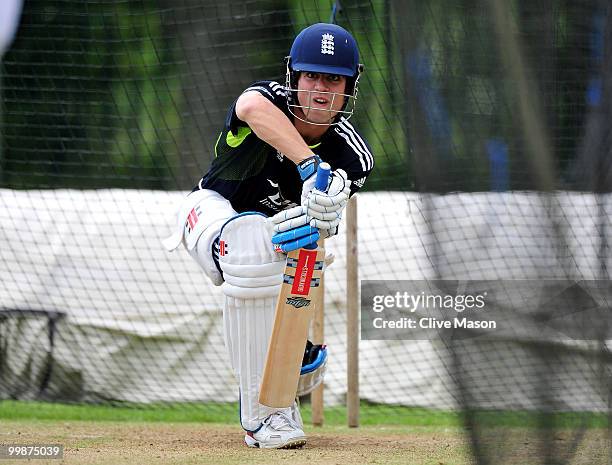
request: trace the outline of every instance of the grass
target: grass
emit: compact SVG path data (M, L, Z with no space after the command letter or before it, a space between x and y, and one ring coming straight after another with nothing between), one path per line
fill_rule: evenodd
M303 408L308 443L306 449L295 451L264 451L245 448L238 420L236 404L203 404L115 405L69 404L6 400L0 402L0 443L60 444L64 446L64 462L68 465L120 465L124 464L169 465L207 465L213 463L220 465L287 465L334 465L342 463L389 465L469 465L474 463L468 430L462 414L457 412L399 406L361 405L361 428L346 427L346 410L342 407L327 408L325 412L325 427L310 427L311 407L306 404ZM541 441L550 435L542 427L554 427L554 448L563 453L580 436L575 465L589 465L603 463L608 453L608 419L604 414L582 413L561 413L546 416L524 411L480 411L474 413L476 429L489 463L503 463L517 465L540 463L542 458ZM55 465L56 460L41 460L39 465ZM505 459L496 462L498 456Z
M236 403L156 404L152 405L128 404L103 405L97 404L68 404L28 401L2 400L0 404L0 420L49 420L82 421L143 422L192 423L217 423L232 424L238 422L238 408ZM477 411L471 416L480 427L540 427L571 428L575 427L588 428L608 428L610 424L607 415L588 412L565 412L546 415L524 411ZM372 425L399 425L403 426L455 428L463 426L466 418L458 412L399 406L387 406L362 403L360 410L360 424L365 426ZM329 426L341 426L346 424L346 409L342 407L327 407L325 411L325 424ZM311 407L307 404L301 407L305 423L311 423Z
M98 404L68 404L28 401L0 400L0 419L11 420L53 420L163 422L180 423L184 422L205 423L223 423L230 424L238 421L238 407L236 403L174 404L155 404L151 405L127 404L102 405ZM461 422L457 413L416 408L362 404L360 412L362 425L377 425L381 424L431 426L460 426ZM327 407L325 411L325 424L339 426L346 423L346 407ZM305 403L301 409L305 423L311 423L311 406Z
M157 422L180 423L184 422L207 423L230 423L237 420L237 406L232 404L202 404L150 405L127 404L123 406L118 404L111 405L89 404L69 404L29 401L0 400L0 419L9 420L49 420L82 421L144 422Z

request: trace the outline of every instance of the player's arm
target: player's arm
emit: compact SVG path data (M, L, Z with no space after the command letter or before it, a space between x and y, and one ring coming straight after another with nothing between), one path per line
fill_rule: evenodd
M269 144L295 163L298 164L302 161L313 156L312 152L290 120L277 106L257 91L247 91L238 98L235 109L237 117L248 125L260 139Z
M255 88L250 88L239 97L235 105L235 113L237 118L247 124L259 138L273 147L295 163L300 177L304 182L302 190L304 196L314 188L314 175L321 160L308 146L291 121L275 103L263 95Z

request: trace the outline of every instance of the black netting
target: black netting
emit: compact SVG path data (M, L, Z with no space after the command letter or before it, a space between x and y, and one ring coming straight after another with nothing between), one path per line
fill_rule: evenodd
M361 82L354 121L371 145L377 165L359 198L359 272L362 280L446 280L544 283L551 280L609 281L610 153L612 15L605 1L387 0L258 0L217 2L189 0L27 0L14 41L2 58L0 166L0 398L158 406L233 412L237 392L223 345L220 295L183 250L169 255L159 242L172 231L174 206L208 169L228 107L245 87L258 78L284 81L284 58L296 33L305 26L332 16L355 35L366 70ZM606 330L583 337L538 325L574 308L571 300L533 307L536 318L511 299L498 306L512 316L511 332L484 338L405 340L363 340L360 353L362 402L390 423L459 412L479 463L607 463L610 355ZM326 274L326 341L331 349L326 385L327 419L340 418L346 395L345 231L328 243L337 258ZM583 324L608 329L604 311ZM607 294L603 291L592 305L607 310Z

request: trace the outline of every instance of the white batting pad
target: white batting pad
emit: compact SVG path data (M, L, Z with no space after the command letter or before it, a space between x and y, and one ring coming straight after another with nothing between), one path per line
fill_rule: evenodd
M214 284L218 286L223 283L223 279L214 262L212 255L212 243L218 235L224 223L236 214L229 201L213 190L201 190L190 193L181 203L177 217L176 229L172 235L163 241L163 245L170 251L174 250L182 243L192 257L201 267Z
M215 191L204 189L189 194L181 203L178 210L176 227L174 233L163 241L163 245L169 251L175 250L182 242L189 251L195 248L196 244L202 233L212 225L217 226L217 230L213 238L217 235L218 231L225 221L237 214L228 200Z
M225 343L229 354L232 367L239 383L240 393L240 413L242 427L248 431L256 430L267 416L279 410L261 405L258 401L260 385L266 358L268 343L271 333L275 315L276 297L271 297L260 299L240 299L226 296L223 317ZM291 415L291 409L282 409Z
M266 217L260 214L248 212L236 216L225 223L219 235L220 250L219 257L219 264L223 272L224 281L222 288L225 295L238 298L253 298L275 297L279 295L286 255L275 252L271 243L272 231Z

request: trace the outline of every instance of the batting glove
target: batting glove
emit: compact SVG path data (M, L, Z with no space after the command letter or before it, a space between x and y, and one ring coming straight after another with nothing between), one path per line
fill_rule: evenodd
M313 154L311 157L307 158L296 165L299 174L302 181L306 181L312 178L317 171L318 167L322 161L318 155ZM314 181L313 184L314 187Z
M338 169L332 173L327 191L323 192L315 189L308 193L302 204L305 208L306 217L310 218L309 225L321 229L330 230L337 229L341 219L343 211L347 204L350 193L350 183L344 170Z
M272 237L272 242L276 251L287 252L298 249L317 241L320 236L318 229L309 225L310 218L305 215L305 208L301 206L297 206L287 210L282 211L270 218L270 221L273 225L274 234Z

